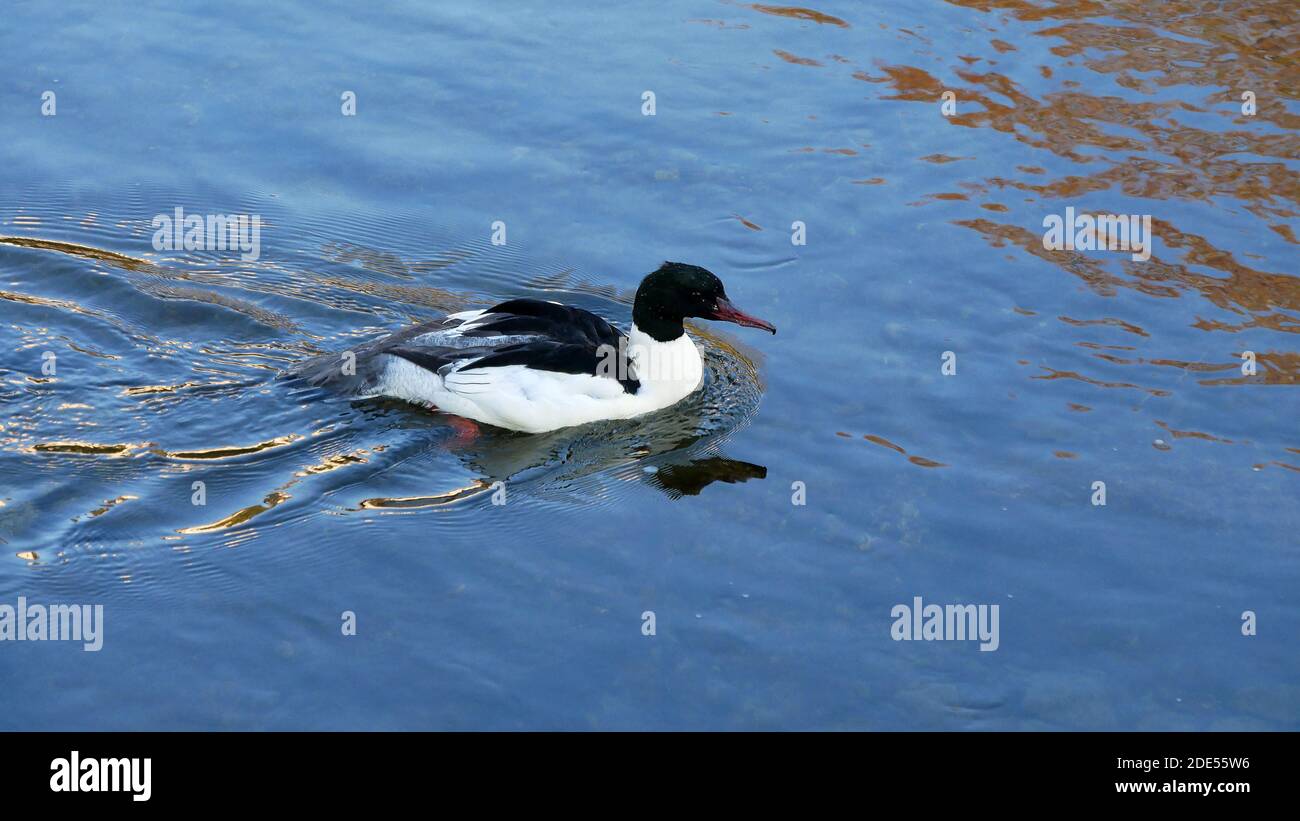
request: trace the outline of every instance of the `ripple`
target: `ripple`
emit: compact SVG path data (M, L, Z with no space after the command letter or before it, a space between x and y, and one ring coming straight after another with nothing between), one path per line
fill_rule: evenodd
M364 214L339 221L318 215L295 223L272 202L249 202L271 224L298 231L290 247L269 250L254 264L192 252L161 258L144 246L149 209L182 200L165 193L137 194L125 202L156 204L122 215L101 204L93 219L59 220L55 236L5 238L0 245L24 254L17 282L30 294L6 292L0 296L51 312L46 319L73 352L59 357L58 379L27 375L33 390L56 391L53 406L42 393L21 394L5 429L7 459L79 460L89 467L80 479L45 497L18 492L0 521L12 554L43 568L70 566L105 549L119 557L99 584L151 584L135 553L184 556L187 572L203 574L202 548L263 549L275 528L321 515L363 526L375 516L429 516L450 539L482 528L489 517L497 529L527 531L529 510L578 511L620 504L629 494L646 493L678 501L720 486L764 479L766 467L728 459L720 452L731 435L747 425L761 397L760 356L741 341L713 328L690 326L707 366L703 388L675 407L649 416L529 436L487 429L476 441L461 443L444 416L394 401L326 402L293 394L272 378L277 371L307 356L452 310L528 294L575 303L626 326L633 288L613 286L564 265L533 263L517 253L406 224L404 214ZM48 292L50 270L76 281L90 272L69 267L69 260L88 261L110 289L89 308ZM86 316L116 330L111 336L66 324L72 316ZM494 487L505 487L510 512L504 516L491 502ZM363 239L380 233L397 239L388 249ZM37 511L71 507L61 524ZM251 319L253 324L232 325L226 310ZM71 464L48 461L43 468L63 474ZM99 428L95 439L79 435L87 425ZM46 203L56 214L62 208L56 195ZM95 245L77 239L79 231L95 237ZM291 551L308 551L320 545L292 545ZM50 554L49 543L71 545ZM351 537L339 530L339 547Z

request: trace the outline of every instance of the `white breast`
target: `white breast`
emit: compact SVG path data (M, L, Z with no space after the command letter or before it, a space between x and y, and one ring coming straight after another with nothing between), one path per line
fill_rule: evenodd
M642 385L636 394L654 405L649 410L656 410L674 404L689 395L700 385L703 375L703 361L693 340L684 332L678 339L667 342L656 341L633 325L628 340L628 356L634 363L635 374Z

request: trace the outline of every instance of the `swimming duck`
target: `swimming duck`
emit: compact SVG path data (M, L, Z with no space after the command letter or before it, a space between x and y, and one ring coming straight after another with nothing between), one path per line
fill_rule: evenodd
M630 333L625 333L597 315L580 308L537 299L514 299L486 309L461 312L405 329L356 350L316 359L293 374L315 385L340 388L357 398L392 397L509 430L538 433L600 420L632 418L674 405L700 387L704 361L682 322L686 318L721 320L776 333L774 325L744 313L731 303L719 278L703 267L667 261L642 281L635 296Z

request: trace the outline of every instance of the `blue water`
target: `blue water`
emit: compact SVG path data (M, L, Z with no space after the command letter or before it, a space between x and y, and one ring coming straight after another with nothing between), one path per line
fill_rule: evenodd
M1300 116L1293 73L1295 4L1254 2L1251 13L1132 1L1038 13L1034 4L819 2L815 10L701 1L587 8L579 4L226 4L210 15L181 4L14 5L0 41L0 602L103 604L103 650L62 642L0 642L3 729L1300 729L1298 281L1294 274ZM273 377L291 364L451 310L523 295L566 300L626 324L636 283L665 259L704 265L720 275L737 305L778 325L779 335L696 323L709 374L699 394L655 417L531 437L490 430L466 442L439 415L394 402L305 402ZM1043 217L1078 212L1151 215L1156 238L1149 263L1120 252L1044 251ZM258 214L265 221L258 260L219 250L155 250L151 219L180 207L193 214ZM893 641L891 608L923 602L999 605L999 648L988 653L970 641ZM1244 89L1259 101L1254 116L1240 112ZM1255 613L1257 635L1243 636L1243 611ZM941 91L955 91L956 112L941 112Z

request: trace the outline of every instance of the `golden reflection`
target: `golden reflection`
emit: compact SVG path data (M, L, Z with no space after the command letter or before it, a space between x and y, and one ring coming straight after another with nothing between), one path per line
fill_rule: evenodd
M1190 438L1227 444L1232 444L1234 440L1218 437L1204 432L1188 430L1177 430L1173 428L1165 422L1160 420L1155 420L1155 424L1168 432L1176 439L1186 439Z
M751 4L749 7L762 13L772 15L814 22L820 24L826 24L849 29L849 24L842 19L807 8L787 6L780 6L760 4Z
M1115 318L1106 318L1086 320L1081 320L1059 315L1059 321L1072 325L1082 327L1097 325L1103 325L1116 327L1133 334L1143 337L1147 337L1151 335L1137 325Z
M199 386L205 383L187 382L189 381L175 385L151 385L128 387L122 391L122 396L132 396L156 393L168 393Z
M1294 386L1300 383L1300 353L1282 352L1256 352L1257 373L1253 376L1239 375L1229 378L1218 378L1198 380L1198 384L1210 386L1243 385L1247 384L1262 385L1285 385Z
M102 444L86 442L68 442L37 443L25 450L29 452L48 453L63 453L91 455L128 456L133 450L144 446L129 444Z
M265 497L262 504L248 506L216 522L210 524L181 529L177 532L184 534L197 534L228 529L247 522L256 516L277 506L292 497L279 491L274 491Z
M293 475L303 478L328 472L353 464L362 464L368 462L364 455L368 453L364 448L347 454L340 454L329 457L319 464L308 466ZM375 448L379 450L383 448Z
M176 530L180 534L199 534L225 530L248 522L291 498L286 491L298 483L303 479L353 464L364 463L363 454L368 453L364 448L349 454L335 455L318 464L306 466L292 474L291 478L265 496L262 503L247 506L217 521L207 524ZM292 440L292 435L281 439ZM380 450L382 446L373 449Z
M951 89L962 103L958 112L939 121L956 128L991 129L1021 143L1071 161L1065 173L1049 172L1040 164L1019 164L1013 171L958 183L972 193L1021 192L1035 201L1064 200L1109 191L1153 201L1180 200L1248 212L1284 242L1297 243L1294 221L1300 214L1300 175L1292 165L1300 153L1300 116L1288 110L1298 88L1294 0L1264 0L1250 5L1250 15L1185 0L1154 4L1141 0L1041 2L1022 0L948 0L953 4L990 14L988 32L1026 23L1066 65L1079 65L1113 85L1062 80L1055 89L1041 92L1019 62L1016 76L1000 73L983 57L961 55L941 74L927 67L878 62L872 70L854 72L854 79L887 87L881 98L932 105ZM1174 224L1167 214L1152 220L1153 233L1169 252L1141 263L1120 257L1116 275L1109 260L1076 252L1045 251L1038 230L978 217L954 221L981 234L995 247L1013 246L1061 268L1104 297L1126 288L1156 298L1198 297L1236 318L1195 317L1192 326L1205 331L1233 333L1251 328L1300 334L1300 279L1287 272L1260 269L1202 235ZM1275 352L1261 377L1208 380L1201 384L1295 384L1300 377L1300 363L1292 353ZM996 53L1028 53L995 36L986 42ZM1257 106L1253 116L1242 112L1242 92L1250 91ZM1007 207L987 201L979 206L984 212L1007 213ZM933 154L920 159L935 163L952 162L947 154ZM1054 66L1039 65L1040 78L1052 79ZM921 203L957 198L950 194L930 196ZM1146 337L1147 333L1125 322L1118 326Z
M948 465L927 458L915 455L908 456L908 461L916 465L927 468L944 467Z
M918 466L928 468L947 467L947 464L916 455L909 455L906 449L883 437L872 434L865 434L862 438L883 448L889 449L907 457L909 462ZM849 437L848 433L836 432L838 436Z
M1056 370L1045 366L1043 370L1047 371L1047 375L1038 375L1030 378L1040 380L1073 379L1096 387L1136 389L1146 392L1154 396L1164 397L1170 395L1169 391L1160 389L1148 388L1132 383L1101 380L1085 376L1073 371Z
M492 485L484 480L477 480L470 485L442 493L425 496L388 498L380 497L366 499L360 502L357 509L407 509L445 506L472 496L480 494L490 489Z
M167 451L160 449L153 451L156 455L177 459L191 460L214 459L223 459L255 453L273 448L285 446L305 438L300 434L290 434L247 446L227 446L200 450L184 451Z
M90 511L86 515L91 518L99 517L123 502L132 500L136 500L140 497L134 495L124 494L109 500L105 500L101 506ZM76 516L70 520L76 522L80 521L82 517Z
M297 331L297 325L286 317L248 302L213 291L174 284L167 280L209 280L216 284L225 284L213 271L184 271L159 265L145 260L114 252L79 244L35 238L0 236L0 243L61 253L107 263L128 271L146 274L148 278L137 278L131 283L140 290L161 299L187 300L212 304L245 314L266 325L284 330ZM0 292L0 298L60 308L87 315L100 316L94 312L84 309L74 303Z
M0 290L0 299L21 303L46 307L88 316L101 316L94 311L83 308L75 303L63 300L39 297Z
M874 443L896 451L901 454L907 454L905 449L881 437L875 435L867 434L863 438Z
M107 262L129 270L149 270L157 266L145 260L80 244L35 238L0 236L0 243L22 247L49 250L95 260Z
M781 59L788 63L799 65L819 67L824 65L815 59L801 57L779 49L775 49L773 53Z

